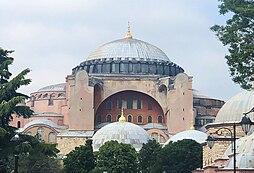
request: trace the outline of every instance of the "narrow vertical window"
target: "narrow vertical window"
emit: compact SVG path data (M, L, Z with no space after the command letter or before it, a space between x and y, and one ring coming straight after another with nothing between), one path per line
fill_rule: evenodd
M132 122L132 115L128 115L128 119L127 117L128 121L128 122Z
M38 139L41 140L45 139L44 138L44 128L40 127L37 129L37 131Z
M137 109L142 109L142 101L143 100L139 99L137 101Z
M21 126L21 124L19 120L17 123L17 128L20 128Z
M128 98L127 101L127 109L133 109L133 99L132 98Z
M140 114L138 117L138 123L142 123L142 116Z
M161 115L159 115L158 118L158 123L162 123L163 119Z
M106 120L108 122L112 122L112 118L111 115L107 115Z
M97 122L98 124L101 123L101 115L98 115L97 118Z
M121 99L117 99L117 109L122 109L122 100Z
M106 110L112 110L112 103L113 102L110 101L106 102Z
M152 116L149 115L148 118L148 123L152 123Z

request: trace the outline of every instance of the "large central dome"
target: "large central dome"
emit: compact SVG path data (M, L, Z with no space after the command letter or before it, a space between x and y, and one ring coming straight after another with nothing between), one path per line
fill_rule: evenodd
M143 41L135 39L120 39L108 43L103 45L100 47L95 51L88 56L87 60L93 60L98 59L103 60L101 59L112 60L135 60L156 61L167 61L171 62L167 56L162 50L157 47Z
M124 39L120 39L105 44L101 46L95 51L88 56L84 62L72 69L72 74L76 74L79 70L84 70L88 73L94 75L108 74L113 75L145 75L154 76L154 75L163 77L168 76L174 76L184 71L182 68L170 61L166 54L162 50L157 47L143 41L137 39L133 39L130 31L130 27L128 27L128 31Z

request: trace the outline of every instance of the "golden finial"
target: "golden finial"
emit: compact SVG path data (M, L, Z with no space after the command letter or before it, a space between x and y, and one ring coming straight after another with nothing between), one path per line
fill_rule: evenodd
M195 130L194 123L192 120L190 123L190 130Z
M128 30L126 36L125 34L125 39L132 39L132 37L130 29L130 23L128 21Z
M123 109L122 107L121 114L121 115L119 119L119 122L126 122L126 119L123 114Z

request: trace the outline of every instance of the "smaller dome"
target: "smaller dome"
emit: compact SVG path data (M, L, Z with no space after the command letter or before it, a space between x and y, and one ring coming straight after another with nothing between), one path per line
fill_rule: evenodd
M241 119L243 115L243 113L245 113L252 109L254 105L254 89L248 91L244 91L236 95L227 101L222 107L218 113L215 120L215 123L219 123L232 122L237 121L237 122L241 121ZM254 119L254 113L250 113L248 116L250 117L253 122Z
M142 147L142 145L152 138L149 135L144 129L139 126L132 123L126 122L120 121L122 122L117 122L111 123L103 127L95 133L96 134L92 137L93 143L93 149L94 151L98 151L101 146L106 142L108 141L115 140L119 142L120 143L131 144L138 152Z
M175 142L185 139L191 139L201 144L206 142L207 136L207 134L203 132L196 130L186 130L188 131L184 131L177 134L171 137L164 145L164 146L170 143L171 142Z
M19 132L22 132L28 128L32 126L37 126L39 125L48 126L56 130L56 131L60 131L61 127L52 121L45 119L39 119L37 120L33 120L27 123L27 125L26 123L24 127L19 129Z
M236 163L238 168L254 168L254 132L252 135L243 137L237 140L236 143ZM232 149L231 144L225 152L224 154L224 158L226 155L231 157L230 158L229 161L225 168L233 168L233 156Z
M59 83L61 84L57 84L44 87L38 90L37 92L42 92L57 91L66 91L66 83Z

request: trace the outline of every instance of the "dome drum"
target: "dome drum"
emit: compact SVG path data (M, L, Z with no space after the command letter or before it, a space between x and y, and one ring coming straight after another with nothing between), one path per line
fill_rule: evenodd
M133 61L127 60L89 60L91 61L87 61L83 62L72 70L72 74L76 74L79 70L84 70L88 72L89 73L102 74L100 73L107 74L120 74L139 75L151 75L170 76L174 76L184 71L182 68L175 64L171 62L167 61L144 61L131 60Z

